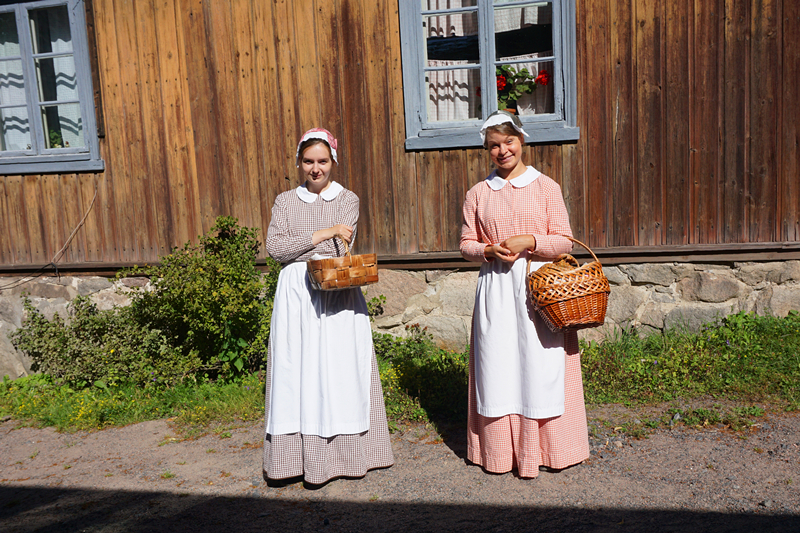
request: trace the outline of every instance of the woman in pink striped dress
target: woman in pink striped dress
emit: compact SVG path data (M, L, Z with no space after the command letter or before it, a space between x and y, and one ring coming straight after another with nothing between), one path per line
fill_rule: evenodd
M318 485L338 477L361 477L370 469L392 466L393 459L382 393L374 351L366 303L359 288L331 292L314 290L307 279L306 262L316 256L342 256L345 248L331 237L338 235L350 243L355 239L359 212L359 198L330 178L337 161L337 141L327 129L315 128L305 133L298 146L296 160L306 180L300 187L281 194L275 199L265 245L270 256L283 264L277 285L270 332L266 394L263 472L267 481L301 477L309 484Z
M503 473L515 470L524 478L536 478L540 469L559 470L581 462L590 455L577 337L575 332L553 334L528 304L525 279L527 258L532 257L531 271L572 248L572 243L563 236L573 236L560 188L553 180L522 162L523 129L518 117L499 110L490 116L481 128L481 136L496 168L486 179L469 190L463 208L464 218L460 246L462 255L468 260L482 263L476 293L470 349L468 442L468 460L493 473Z

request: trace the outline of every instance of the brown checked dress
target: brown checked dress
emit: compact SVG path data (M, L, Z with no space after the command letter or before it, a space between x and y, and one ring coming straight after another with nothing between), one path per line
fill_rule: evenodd
M268 254L283 265L276 292L271 329L266 386L265 433L263 468L265 478L276 480L302 476L307 483L320 484L337 477L361 477L370 469L392 466L394 460L390 442L383 398L364 297L358 288L339 291L315 291L307 280L306 263L313 255L340 256L344 254L343 245L331 239L313 246L312 233L343 223L356 229L360 203L354 193L334 182L318 196L302 187L281 194L276 198L266 240Z

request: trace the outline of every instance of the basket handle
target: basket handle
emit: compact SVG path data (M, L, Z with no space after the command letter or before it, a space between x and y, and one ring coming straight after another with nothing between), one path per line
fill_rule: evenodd
M346 240L341 235L337 233L331 238L337 238L344 244L346 255L351 258L351 254L349 246Z
M599 263L598 259L592 250L586 245L580 241L571 237L564 235L558 235L566 238L572 242L580 245L586 249L592 256L594 260ZM579 266L578 262L571 255L567 254L562 254L555 260L565 259L574 261L576 267ZM531 259L530 254L527 261L526 270L526 274L530 274L530 267Z

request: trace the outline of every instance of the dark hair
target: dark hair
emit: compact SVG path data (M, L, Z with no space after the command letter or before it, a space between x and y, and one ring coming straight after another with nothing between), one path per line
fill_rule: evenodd
M305 150L312 146L316 144L320 144L324 145L327 149L329 153L329 157L333 160L332 151L330 145L324 140L316 137L312 137L307 139L301 143L300 143L298 151L300 161L301 161Z

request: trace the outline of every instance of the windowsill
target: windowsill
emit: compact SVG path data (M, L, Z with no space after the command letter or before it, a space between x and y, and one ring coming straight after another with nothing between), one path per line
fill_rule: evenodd
M104 171L105 165L103 160L84 159L68 158L50 158L44 156L38 157L36 161L23 162L15 161L4 162L0 158L0 175L40 174L59 173L98 172Z
M418 136L406 138L405 149L410 150L464 148L481 147L479 127L473 128L439 130L424 130L419 132ZM564 121L547 124L525 124L525 128L531 137L525 139L527 143L544 143L578 141L580 130L577 126L568 126Z

